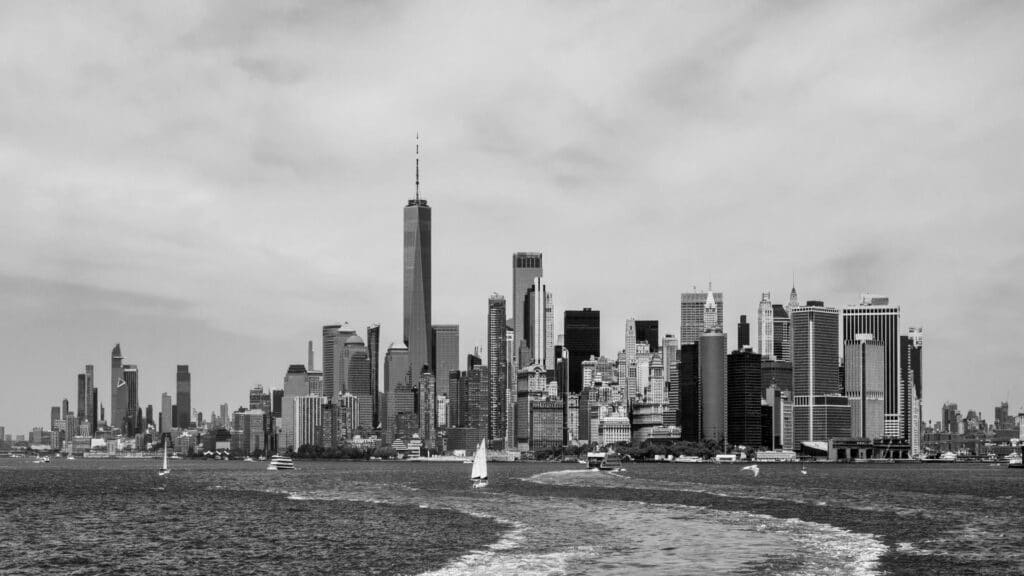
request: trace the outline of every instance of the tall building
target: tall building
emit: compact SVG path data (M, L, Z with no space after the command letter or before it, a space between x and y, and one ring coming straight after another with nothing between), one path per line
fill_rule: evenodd
M792 333L788 309L782 305L772 304L772 330L774 357L777 360L788 362L792 362L792 345L791 347Z
M793 439L794 445L807 441L823 442L831 438L848 436L850 428L850 412L847 398L840 394L839 355L839 311L819 301L808 301L806 305L793 308L790 315L793 337Z
M727 362L727 412L728 440L730 444L754 447L762 445L761 384L761 356L747 347L729 354Z
M165 392L161 394L161 410L159 431L162 433L170 433L173 427L172 421L173 411L173 403L171 395Z
M491 295L488 301L488 333L487 331L489 401L488 438L492 440L504 439L506 435L508 393L508 364L506 335L506 302L504 296L495 293Z
M750 346L750 326L745 315L741 315L740 320L737 326L738 334L737 336L738 340L738 344L737 349L740 350Z
M188 365L177 365L176 380L176 415L177 427L184 429L191 428L191 423L192 408L191 399L191 377Z
M960 416L957 403L952 403L948 402L943 404L942 411L942 432L955 434L957 433Z
M132 435L141 432L142 422L139 408L139 371L136 365L128 364L124 364L122 371L122 378L125 383L125 389L127 393L127 400L128 404L124 421L120 428L127 434Z
M380 415L381 393L379 373L380 363L380 324L373 324L367 327L367 337L366 342L370 365L370 384L373 397L372 412L372 426L376 429L380 424Z
M433 364L436 368L436 385L435 392L439 403L442 398L451 398L451 389L450 373L454 371L458 372L459 362L459 325L434 325L433 329L434 357ZM450 415L444 414L437 410L438 422L448 421Z
M870 334L856 335L856 340L846 342L844 351L845 389L851 408L851 433L852 437L876 439L882 438L884 434L884 399L885 350L883 343L873 340Z
M408 350L403 343L390 345L385 354L383 376L384 389L383 394L384 401L381 407L381 417L385 440L392 441L396 438L398 414L402 412L413 412L413 404L409 382L409 372Z
M585 308L581 310L566 310L564 314L564 340L563 353L568 356L569 390L570 394L579 394L583 387L582 362L592 357L600 357L600 311Z
M323 413L322 407L326 401L326 397L319 395L300 395L291 399L293 410L292 415L293 429L290 435L290 442L287 446L292 446L297 452L301 446L308 445L317 446L320 442L319 435L321 428ZM285 398L289 398L286 390Z
M666 334L662 340L661 352L664 366L665 384L665 390L667 405L664 415L665 424L671 426L678 426L678 411L680 406L679 385L678 356L679 346L678 338L671 334Z
M862 294L860 304L843 307L843 341L854 341L857 334L871 334L874 340L881 342L885 347L885 388L884 397L885 425L884 436L894 438L901 438L904 432L903 419L903 400L905 395L901 393L900 342L900 307L891 306L887 297L868 294Z
M724 326L722 316L719 312L718 303L710 290L706 298L703 315L703 321L704 331L722 330Z
M698 340L699 387L700 435L701 439L723 442L728 442L727 431L727 335L720 331L708 331L701 334Z
M323 325L322 332L322 349L323 393L328 398L333 398L337 390L337 386L335 383L335 347L343 345L344 340L338 342L338 332L341 327L341 324Z
M547 336L548 323L545 316L547 305L550 299L545 286L539 277L534 279L534 283L528 291L526 296L525 317L525 331L526 345L519 357L521 361L526 361L530 365L538 364L546 366L546 354L548 349Z
M901 385L904 396L903 409L901 420L903 424L903 437L909 440L911 447L911 455L915 456L921 454L922 410L921 406L923 371L922 361L923 343L923 329L919 327L910 327L907 336L901 336Z
M544 358L545 360L544 365L547 370L554 370L556 361L555 348L556 345L554 333L554 310L553 297L551 292L545 291L544 306L544 339L545 345Z
M331 399L332 403L339 395L350 394L357 398L360 406L359 415L359 420L352 423L354 427L361 428L366 431L372 430L372 416L373 392L371 384L371 369L368 350L361 338L353 332L345 342L342 353L342 364L344 368L342 386Z
M705 330L705 310L708 300L709 291L695 291L681 293L680 314L680 327L679 340L680 344L696 343L699 337ZM719 327L724 326L724 311L723 296L721 292L713 292L712 297L717 315L715 322Z
M84 422L88 422L90 435L95 432L97 423L96 410L94 399L95 384L94 381L94 368L91 364L85 366L85 372L78 375L77 403L77 416L80 421Z
M523 367L531 363L532 358L522 358L519 351L528 346L527 296L535 281L543 277L543 269L542 254L538 252L518 252L513 254L513 276L512 311L515 358L510 358L509 362L515 362L515 368Z
M285 452L290 448L296 451L301 445L315 442L308 442L308 437L299 438L296 434L299 425L296 419L296 399L303 397L310 397L306 366L302 364L294 364L289 366L283 381L283 393L281 401L281 428L279 432L278 447L281 452ZM320 409L316 408L317 416L309 415L307 410L303 412L304 417L309 416L303 426L311 422L318 422ZM180 399L179 401L179 414L180 412Z
M626 320L625 327L624 348L623 352L626 359L636 359L636 345L637 341L636 334L636 321L633 317Z
M426 201L420 197L419 176L419 145L417 141L415 198L409 200L404 210L404 296L403 319L403 339L409 350L410 374L416 379L426 365L428 371L434 372L430 366L432 326L431 319L431 210Z
M635 342L647 342L647 343L652 354L660 351L659 330L659 320L634 320L635 330Z
M763 292L758 307L758 344L757 351L766 360L776 360L774 338L774 307L771 301L771 292Z
M123 379L123 369L124 359L122 355L119 343L117 343L112 350L111 357L111 382L110 427L116 429L121 429L123 423L126 419L128 411L128 391L125 383Z

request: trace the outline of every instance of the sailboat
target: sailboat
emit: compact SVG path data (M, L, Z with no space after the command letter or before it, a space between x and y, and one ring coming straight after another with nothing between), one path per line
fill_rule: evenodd
M170 473L170 470L168 464L167 441L165 437L164 442L163 465L159 472L159 476L164 476Z
M474 457L471 475L471 479L474 480L473 488L482 488L487 486L487 455L486 440L482 439Z

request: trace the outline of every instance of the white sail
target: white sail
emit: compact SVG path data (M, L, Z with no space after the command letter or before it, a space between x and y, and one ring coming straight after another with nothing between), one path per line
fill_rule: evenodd
M164 446L163 461L163 470L167 470L168 468L167 444L167 443L165 438Z
M471 473L471 479L475 480L487 478L487 459L486 440L482 440L476 452Z

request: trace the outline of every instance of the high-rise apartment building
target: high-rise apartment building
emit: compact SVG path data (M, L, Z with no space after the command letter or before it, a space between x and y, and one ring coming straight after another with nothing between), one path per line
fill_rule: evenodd
M340 323L322 326L322 352L323 394L329 398L333 398L337 390L338 386L335 382L336 377L335 372L335 350L336 346L340 347L344 342L343 340L339 342L338 332L341 327Z
M323 415L322 407L326 401L326 397L319 395L301 395L291 399L293 410L293 428L288 446L292 446L296 450L305 445L318 445L320 440L318 436L321 430ZM284 398L288 398L287 391Z
M878 439L884 437L884 401L885 349L882 343L874 340L870 334L855 335L856 341L846 342L844 351L845 389L851 408L851 435L860 438Z
M177 365L176 380L176 426L183 429L191 428L192 405L191 402L191 377L188 365Z
M892 438L902 438L904 431L903 419L904 415L903 404L905 395L901 393L900 342L900 306L891 306L887 297L862 293L860 304L843 307L843 341L854 341L857 334L871 334L874 340L882 343L885 348L885 388L884 397L885 425L884 436Z
M507 341L506 302L504 296L495 293L490 296L488 302L488 315L487 334L489 399L488 438L492 440L504 439L506 435L508 392L508 372Z
M765 360L775 360L774 323L774 307L771 301L771 292L763 292L758 307L758 342L757 351Z
M680 327L679 340L680 344L696 343L699 337L705 330L705 309L709 299L709 291L695 291L681 293L680 308ZM712 292L711 299L715 306L716 316L714 322L720 329L724 324L724 311L723 296L721 292Z
M432 347L431 298L431 256L432 252L431 237L431 210L426 201L420 197L419 180L419 145L417 140L416 177L415 198L409 200L404 210L404 271L403 340L409 349L410 373L415 381L426 366L427 371L434 372L430 365Z
M531 363L532 358L523 358L520 350L528 347L527 294L534 285L535 280L543 277L543 261L542 254L538 252L518 252L513 254L513 277L512 310L515 358L510 358L508 362L514 362L516 368L523 367Z
M587 360L592 356L596 358L600 356L600 311L589 308L584 308L580 310L566 310L564 314L564 339L563 354L568 355L569 389L570 394L579 394L583 387L582 362Z
M790 314L793 338L793 445L808 441L822 442L831 438L848 436L850 428L850 414L848 399L840 394L839 355L839 311L819 301L808 301L806 305L793 308Z

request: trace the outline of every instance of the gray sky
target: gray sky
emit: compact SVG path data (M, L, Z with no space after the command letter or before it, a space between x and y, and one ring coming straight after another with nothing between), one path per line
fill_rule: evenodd
M602 349L609 355L621 348L627 316L661 319L663 332L677 332L679 291L711 281L724 293L729 332L742 312L754 320L761 290L785 302L794 272L800 296L838 305L856 302L861 291L889 294L903 309L903 325L926 328L924 419L936 419L943 400L978 409L991 421L994 403L1024 404L1019 374L1022 318L1024 103L1024 3L932 2L636 3L275 3L0 3L0 354L6 373L0 423L15 434L46 423L49 407L75 395L76 373L95 363L101 402L109 406L109 351L118 340L128 361L141 365L141 401L159 406L159 393L173 390L175 363L193 367L193 404L207 413L222 401L241 406L251 385L279 386L288 364L305 361L306 340L314 339L319 367L320 326L335 321L382 324L382 344L401 339L401 208L413 192L414 137L422 133L422 192L434 209L434 321L461 324L463 354L485 341L486 300L491 292L510 293L512 251L543 250L547 283L558 310L590 306L602 312Z

